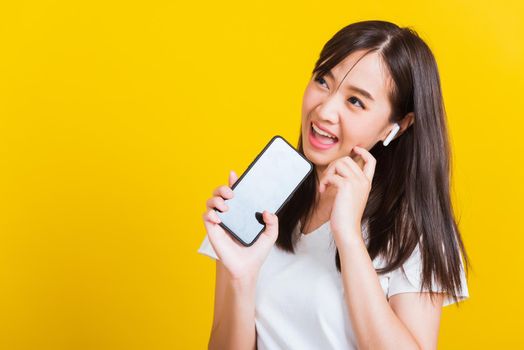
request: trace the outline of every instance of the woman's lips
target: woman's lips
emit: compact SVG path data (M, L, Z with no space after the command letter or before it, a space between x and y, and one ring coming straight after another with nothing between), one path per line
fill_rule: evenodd
M315 133L311 124L310 125L310 126L308 134L308 138L311 145L315 148L321 150L326 150L331 148L338 143L338 139L334 142L331 144L324 144L319 141L315 135Z

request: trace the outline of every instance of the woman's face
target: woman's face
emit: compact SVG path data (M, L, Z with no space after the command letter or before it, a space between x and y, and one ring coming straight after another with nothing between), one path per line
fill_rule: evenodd
M376 53L370 53L363 57L364 51L356 51L332 68L331 73L324 76L313 76L306 87L303 98L302 111L302 143L305 156L315 164L318 172L323 171L333 160L349 155L355 159L356 155L352 150L354 146L359 146L370 150L377 142L386 138L393 125L388 120L391 108L388 96L390 78L389 74ZM321 136L313 132L313 124L317 127L336 137L335 139Z

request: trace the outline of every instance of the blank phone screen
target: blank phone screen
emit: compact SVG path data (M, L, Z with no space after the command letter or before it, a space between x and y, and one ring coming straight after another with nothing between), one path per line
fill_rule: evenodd
M280 209L309 174L314 166L279 135L273 137L270 141L233 186L234 197L225 201L229 209L223 213L215 210L221 221L221 226L228 231L244 245L252 245L265 226L261 215L264 210L277 214Z

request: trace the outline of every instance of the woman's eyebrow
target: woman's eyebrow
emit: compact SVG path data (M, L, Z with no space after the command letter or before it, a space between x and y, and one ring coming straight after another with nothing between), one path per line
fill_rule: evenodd
M359 87L352 85L346 85L346 90L353 90L359 93L367 98L372 101L375 101L371 94L367 91ZM326 74L328 76L333 80L335 80L333 73L332 73L330 69Z

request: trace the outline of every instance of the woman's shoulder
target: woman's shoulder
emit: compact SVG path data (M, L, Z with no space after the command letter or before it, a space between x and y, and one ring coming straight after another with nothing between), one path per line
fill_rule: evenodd
M421 245L419 242L413 250L410 255L401 266L380 276L380 278L387 279L387 294L388 298L396 294L411 292L443 292L442 287L433 278L431 286L422 288L423 272L423 261L421 253ZM460 274L461 288L457 296L457 300L447 293L442 306L446 306L469 298L469 292L463 263L461 259L461 270ZM386 260L381 256L374 259L373 264L376 269L386 267Z

